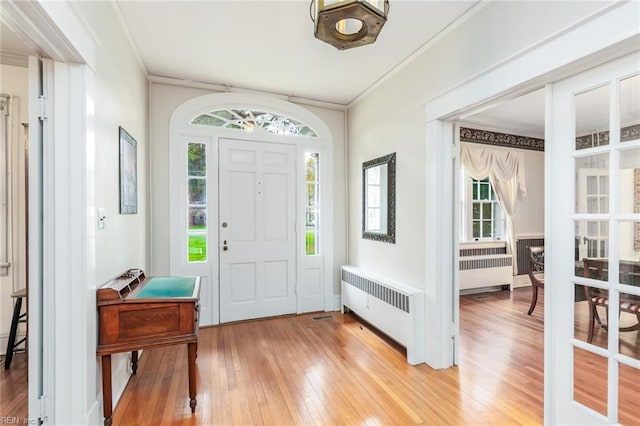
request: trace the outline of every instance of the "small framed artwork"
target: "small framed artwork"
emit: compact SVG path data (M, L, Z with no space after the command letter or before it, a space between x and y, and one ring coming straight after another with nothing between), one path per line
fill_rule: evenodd
M120 214L133 214L137 213L137 141L123 128L119 126L120 162Z

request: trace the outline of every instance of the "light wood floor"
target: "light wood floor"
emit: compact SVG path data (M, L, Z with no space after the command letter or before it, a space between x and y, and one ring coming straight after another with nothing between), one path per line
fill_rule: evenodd
M399 425L418 424L441 425L461 424L470 425L537 425L543 423L543 299L531 317L526 315L530 296L530 289L519 289L513 292L488 293L462 297L459 366L444 370L434 370L425 365L411 366L406 364L405 350L377 333L353 315L342 315L336 312L276 318L201 329L198 358L198 405L195 415L191 414L188 403L186 347L180 346L147 350L141 359L137 375L132 377L114 413L114 425L289 425L338 424ZM601 412L605 411L606 379L594 379L593 367L599 362L588 355L576 353L576 398ZM620 421L626 425L640 425L640 371L628 367L620 384ZM26 415L26 394L21 399L10 388L16 386L25 367L18 354L9 373L1 371L0 415ZM631 342L640 338L635 331L624 336ZM595 339L606 339L606 332L598 332ZM328 319L316 320L312 318L327 315Z

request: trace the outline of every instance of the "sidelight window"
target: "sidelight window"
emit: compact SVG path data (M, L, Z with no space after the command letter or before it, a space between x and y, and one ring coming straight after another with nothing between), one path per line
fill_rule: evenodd
M207 152L206 145L202 143L187 143L187 175L186 179L188 199L187 200L187 207L188 229L187 233L188 243L188 262L203 262L207 260L207 186Z
M320 254L319 248L320 238L319 239L320 231L319 223L320 215L320 187L319 164L319 153L305 153L305 184L306 194L305 198L306 202L305 209L305 255L316 255Z

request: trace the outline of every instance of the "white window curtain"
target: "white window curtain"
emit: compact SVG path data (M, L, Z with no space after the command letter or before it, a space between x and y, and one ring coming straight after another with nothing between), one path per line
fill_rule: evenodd
M497 197L498 201L506 216L505 226L507 253L512 254L514 275L517 271L517 253L513 250L515 243L512 218L517 208L519 199L526 196L526 187L524 163L524 157L522 153L504 150L500 150L466 144L461 144L461 162L466 171L472 178L480 180L488 177Z

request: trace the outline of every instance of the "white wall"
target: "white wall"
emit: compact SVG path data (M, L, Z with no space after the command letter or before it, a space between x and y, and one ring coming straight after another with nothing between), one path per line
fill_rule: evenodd
M5 353L12 316L14 300L10 296L14 288L18 289L26 287L25 278L25 222L24 210L25 202L25 171L23 127L19 124L15 127L16 123L28 123L28 75L27 68L8 65L0 65L0 93L8 94L12 96L11 102L19 106L15 110L19 115L18 120L11 119L11 124L15 126L11 130L11 139L12 151L11 166L12 178L10 183L12 196L9 206L12 216L12 244L14 255L11 260L12 265L8 270L8 275L0 277L0 353ZM18 335L24 335L24 328L22 325L18 330ZM22 304L26 307L26 301Z
M427 101L490 68L568 27L607 4L598 2L548 2L523 1L519 2L488 2L458 26L452 29L425 48L417 58L394 74L349 108L348 117L349 262L366 270L421 288L425 288L425 218L427 210L439 207L424 205L425 184L429 171L425 169L425 152L426 132L424 106ZM397 152L396 245L361 239L361 166L363 162L391 152ZM451 179L451 176L429 176L435 179Z
M92 292L104 282L130 268L148 268L147 240L147 222L148 218L147 199L148 195L147 164L147 112L148 89L146 75L122 28L113 2L78 2L78 10L94 37L98 48L95 53L95 146L95 206L104 208L107 216L105 229L95 230L95 282L87 284ZM137 141L138 214L119 214L119 126L124 127ZM89 307L87 320L90 325L85 348L88 361L86 416L90 419L101 418L101 373L99 360L95 356L97 337L97 309ZM112 356L114 406L126 383L129 353Z
M154 82L150 86L150 161L151 203L151 270L154 275L169 274L169 202L169 124L171 117L176 108L189 99L216 92L213 90ZM302 104L301 106L312 112L323 120L331 130L334 142L334 174L334 189L333 233L335 242L333 291L335 296L339 294L339 266L346 262L345 173L345 112L340 110Z

